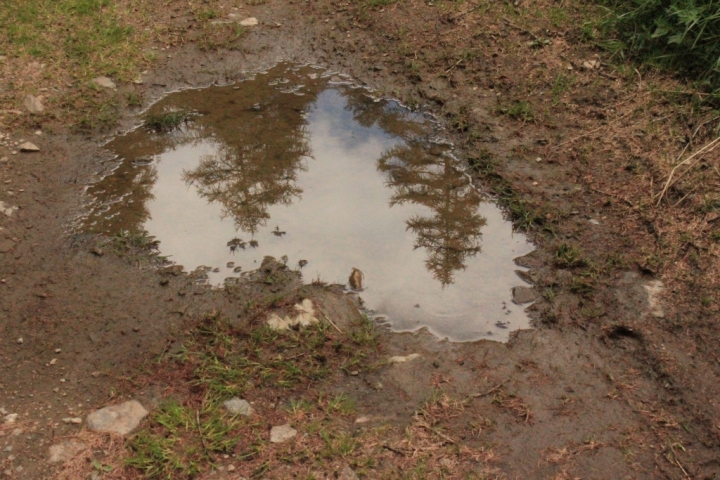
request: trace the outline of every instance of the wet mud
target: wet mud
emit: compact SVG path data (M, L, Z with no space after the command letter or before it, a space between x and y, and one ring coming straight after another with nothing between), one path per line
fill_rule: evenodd
M277 258L287 254L289 264L272 267L281 280L270 286L257 271L238 284L215 289L199 280L221 283L234 261L244 272L254 265L249 244L253 235L237 236L248 245L233 257L228 245L233 239L234 220L227 214L228 229L217 235L223 255L216 258L177 260L183 266L213 264L222 272L181 272L145 250L146 237L78 233L83 221L97 232L151 229L149 205L165 159L159 160L186 129L157 136L137 128L125 137L138 135L133 160L119 163L103 146L108 138L71 135L58 127L36 141L43 153L15 157L0 166L5 187L1 201L18 209L9 216L0 214L0 355L3 359L0 381L0 407L20 415L16 424L0 426L1 464L11 478L56 478L54 466L47 464L47 446L78 432L77 427L62 421L132 396L152 407L172 386L133 383L134 376L146 363L175 350L185 321L216 310L238 321L248 320L248 300L269 305L277 295L290 294L312 277L315 259L281 248L272 251ZM441 341L427 332L398 333L382 330L382 355L420 355L413 360L360 376L341 377L324 388L346 391L358 401L358 413L369 417L373 425L405 426L436 388L468 401L456 422L476 426L469 440L495 448L494 475L500 478L712 478L718 467L716 372L678 336L656 327L664 320L656 298L647 292L658 290L655 281L638 272L617 270L593 299L571 294L540 300L528 309L538 329L514 332L506 344L486 340L464 343ZM492 130L481 138L503 152L503 173L527 191L572 212L578 209L594 219L602 209L602 200L564 195L578 187L562 166L529 163L512 153L552 134L525 124L526 136L492 115L494 89L480 82L482 98L457 67L450 72L456 77L423 83L413 76L400 73L406 57L394 51L381 65L378 48L390 39L382 22L369 24L352 38L341 35L333 23L316 22L326 5L302 7L274 3L247 8L264 26L248 34L240 51L202 52L192 46L179 47L144 78L144 85L123 87L143 94L149 102L167 98L174 91L220 84L219 92L282 61L320 64L372 85L380 94L408 101L422 93L441 110L458 113L460 104L469 104L476 121ZM547 243L521 261L525 279L550 287L571 284L571 270L559 268L554 249ZM581 235L590 248L604 249L615 232L589 226L584 215L571 215L558 235ZM358 314L342 303L349 296L343 291L325 291L317 297L340 317ZM258 247L287 239L296 231L270 219ZM102 190L115 199L87 217L88 198ZM451 134L459 158L477 157L462 145L467 133L460 129ZM487 224L482 227L482 252L487 252L489 229L501 219L479 209ZM139 111L127 110L116 135L137 127ZM350 266L365 270L368 294L374 285L366 267L349 263L331 279L344 282ZM420 8L405 20L421 24L436 18ZM558 180L540 194L531 183ZM131 198L139 199L124 217L120 207ZM292 261L309 260L298 277ZM222 218L224 205L216 199L213 216ZM172 240L158 231L161 251ZM271 407L278 398L257 398ZM415 252L424 261L428 254L422 247ZM258 115L252 104L242 115ZM312 170L294 169L298 179ZM309 101L297 95L298 109ZM412 247L419 237L408 234ZM200 125L196 118L186 126Z

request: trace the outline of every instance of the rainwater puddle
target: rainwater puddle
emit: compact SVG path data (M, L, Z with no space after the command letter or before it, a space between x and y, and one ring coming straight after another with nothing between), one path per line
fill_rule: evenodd
M394 331L413 331L425 326L438 337L465 342L484 338L505 341L512 330L529 327L524 308L511 303L511 288L522 284L512 260L533 250L524 236L515 233L494 204L485 200L471 185L448 145L431 141L439 132L430 118L411 112L395 102L376 99L365 89L354 86L345 79L314 68L281 65L235 85L172 93L152 107L149 113L188 112L191 119L169 133L140 128L112 140L106 147L117 155L115 171L87 189L94 202L85 226L91 232L115 234L122 230L133 232L145 230L160 240L160 252L190 271L204 265L220 271L208 271L210 283L219 285L258 267L265 255L287 259L288 267L301 268L306 282L318 279L331 283L346 284L353 266L364 272L364 289L360 294L369 309L385 317Z

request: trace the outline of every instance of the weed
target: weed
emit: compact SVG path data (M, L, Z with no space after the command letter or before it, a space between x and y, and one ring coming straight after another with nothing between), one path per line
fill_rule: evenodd
M187 112L177 111L172 112L165 112L157 114L153 113L148 114L146 118L145 125L148 128L160 132L168 132L174 130L189 119Z
M586 266L587 264L586 260L582 256L582 252L577 248L564 243L559 246L555 253L555 262L558 267L563 268L573 268Z
M142 99L141 95L136 92L128 92L125 97L126 103L128 107L141 107L142 105Z
M497 108L497 112L508 116L516 120L522 120L523 122L534 121L535 118L531 104L525 101L515 101L509 106L500 106Z
M475 173L487 175L487 174L493 173L498 163L494 159L493 155L486 149L481 149L476 155L469 158L468 163Z

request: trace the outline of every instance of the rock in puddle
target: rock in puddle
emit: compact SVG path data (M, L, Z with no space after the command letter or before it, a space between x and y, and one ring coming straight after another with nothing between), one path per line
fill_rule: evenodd
M533 287L527 287L520 286L512 288L512 300L514 304L521 305L531 303L535 301L540 297L538 293Z
M289 440L297 435L297 430L293 429L290 424L287 424L279 426L275 426L271 428L270 437L270 443L281 443L285 442Z
M133 431L148 414L147 410L137 401L132 400L121 404L103 408L88 415L86 420L88 428L95 431L116 433L122 435L126 435Z
M250 416L254 413L254 409L251 407L250 403L243 399L235 397L223 403L224 408L229 412L235 415L239 415Z
M73 458L87 447L84 443L74 440L70 440L59 444L51 446L49 450L49 455L48 462L53 463L64 462Z

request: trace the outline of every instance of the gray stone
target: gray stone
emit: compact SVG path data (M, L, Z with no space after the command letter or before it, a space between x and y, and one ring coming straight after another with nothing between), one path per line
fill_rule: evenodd
M271 428L270 437L270 443L282 443L296 436L298 432L288 424L279 426L275 426Z
M40 114L44 112L44 107L40 99L32 95L27 95L23 101L23 106L32 114Z
M84 443L74 440L70 440L59 444L51 446L49 450L49 455L48 462L53 463L64 462L73 458L87 447Z
M90 430L115 433L122 435L126 435L134 430L148 413L146 409L137 401L131 400L122 404L106 407L90 414L86 419L87 425Z
M250 416L254 413L254 409L253 409L248 401L236 397L231 399L224 402L223 405L227 411L233 414L238 415Z
M23 152L29 153L30 152L37 152L41 149L34 144L30 142L25 142L19 146L20 151Z
M116 84L109 78L105 76L101 76L92 80L92 82L96 85L100 87L112 89L116 89Z
M527 287L520 286L512 288L512 299L513 303L520 305L531 303L535 301L540 297L538 293L533 287Z
M346 466L342 471L339 476L339 480L359 480L359 478L355 472L349 467L351 466Z

